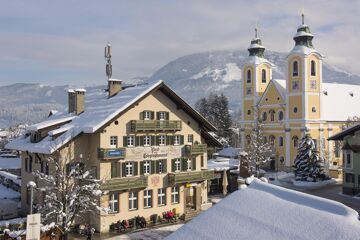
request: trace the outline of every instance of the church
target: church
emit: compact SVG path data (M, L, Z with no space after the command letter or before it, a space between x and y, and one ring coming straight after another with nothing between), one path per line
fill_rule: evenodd
M267 60L264 54L265 49L255 29L255 37L248 48L249 54L248 61L243 67L243 75L242 88L243 94L241 126L240 131L242 148L246 150L250 140L250 135L255 123L255 119L260 119L264 126L264 141L269 143L274 147L269 167L274 170L290 170L296 156L299 143L304 134L310 134L315 141L319 153L325 160L325 166L333 177L340 177L342 164L340 144L327 141L329 137L341 131L345 123L350 117L359 116L359 111L355 106L360 105L360 85L329 83L323 82L322 65L324 56L316 50L312 42L314 36L311 32L309 26L304 23L304 14L302 14L302 24L298 28L293 38L295 46L287 55L287 68L286 79L272 79L272 72L273 64Z

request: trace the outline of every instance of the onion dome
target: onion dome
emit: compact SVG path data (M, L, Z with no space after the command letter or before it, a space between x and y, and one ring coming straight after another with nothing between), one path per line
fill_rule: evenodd
M251 43L248 49L249 53L249 56L257 56L263 58L264 56L265 47L263 45L262 47L262 42L260 38L258 38L257 33L257 28L255 28L255 36L251 41Z

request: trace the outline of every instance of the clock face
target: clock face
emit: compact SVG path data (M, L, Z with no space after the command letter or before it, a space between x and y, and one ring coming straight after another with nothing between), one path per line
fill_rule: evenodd
M292 89L294 90L298 90L299 88L299 81L297 80L293 80L292 83Z

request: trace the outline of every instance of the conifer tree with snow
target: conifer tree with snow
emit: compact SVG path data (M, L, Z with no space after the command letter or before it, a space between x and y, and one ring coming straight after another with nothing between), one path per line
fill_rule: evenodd
M306 134L302 139L300 143L298 148L298 152L294 162L294 169L295 177L296 181L308 181L312 182L323 181L331 178L325 173L323 165L323 161L320 157L313 140L310 135Z
M260 172L260 167L264 165L271 160L271 156L273 151L273 147L269 143L264 140L263 129L263 124L260 118L257 117L255 123L253 130L250 135L250 139L248 139L249 143L246 148L247 156L245 160L247 164L249 174L258 177ZM255 110L255 115L257 112Z
M46 160L49 165L44 166L54 166L54 170L36 171L32 173L40 184L36 190L39 192L38 196L44 196L44 199L36 204L35 209L41 214L42 224L46 227L55 226L62 230L62 238L66 240L71 227L79 220L86 221L85 219L87 214L99 214L101 210L105 212L108 210L99 206L99 201L103 193L100 189L100 184L99 180L95 179L89 171L85 170L85 166L83 161L69 162L61 158L50 158Z

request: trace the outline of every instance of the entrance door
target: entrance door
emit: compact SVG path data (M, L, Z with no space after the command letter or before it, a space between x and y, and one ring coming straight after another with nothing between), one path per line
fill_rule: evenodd
M196 200L196 191L195 187L190 187L188 188L184 188L186 189L185 192L185 196L186 208L193 209L195 209L196 205L195 198Z
M271 170L275 170L275 160L273 157L270 162L270 168Z

